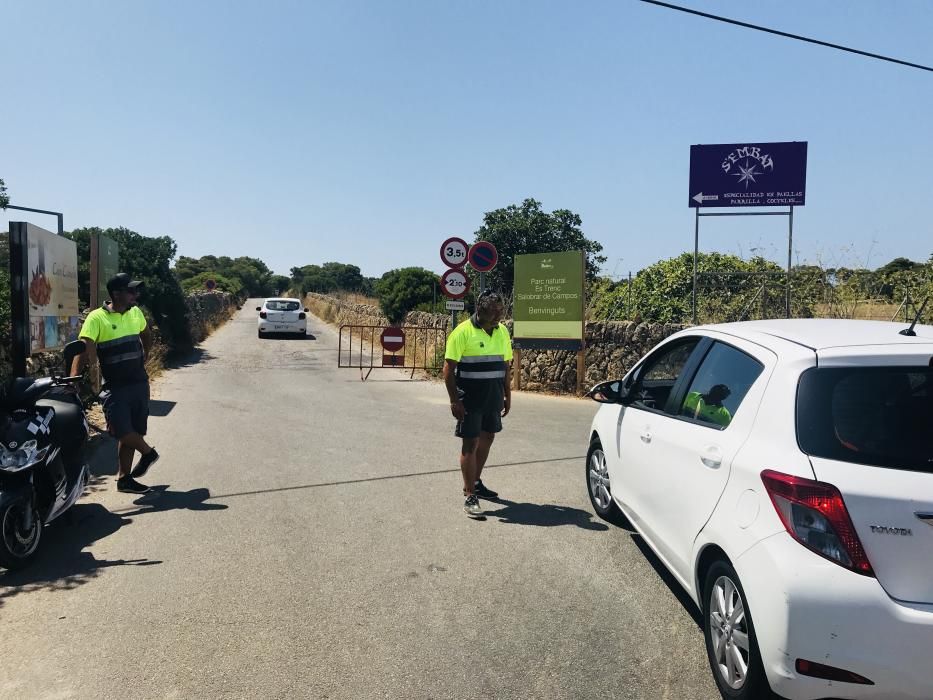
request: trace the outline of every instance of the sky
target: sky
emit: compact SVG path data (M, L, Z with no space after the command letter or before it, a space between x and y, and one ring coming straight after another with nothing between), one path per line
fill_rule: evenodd
M687 207L690 144L808 141L807 204L794 212L794 262L876 267L900 255L925 262L933 252L933 73L727 25L633 0L567 2L506 0L269 2L69 2L0 0L3 106L0 110L0 173L14 204L63 212L65 228L125 226L147 236L171 235L183 255L257 256L282 275L295 266L335 261L357 265L367 277L410 265L443 272L439 246L451 235L472 241L485 212L535 197L545 210L570 209L582 217L584 236L604 245L604 273L618 278L693 248L694 211ZM926 65L933 65L933 2L926 0L672 0L679 5ZM787 261L786 217L703 218L699 249ZM0 223L24 220L55 230L55 218L6 210Z

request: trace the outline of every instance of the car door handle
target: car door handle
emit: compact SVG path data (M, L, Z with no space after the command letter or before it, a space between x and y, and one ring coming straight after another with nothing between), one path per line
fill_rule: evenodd
M700 455L700 461L706 466L712 468L718 468L722 463L722 454L720 448L713 446L709 446Z
M647 428L641 432L640 437L641 440L646 443L650 443L652 439L652 435L649 429Z

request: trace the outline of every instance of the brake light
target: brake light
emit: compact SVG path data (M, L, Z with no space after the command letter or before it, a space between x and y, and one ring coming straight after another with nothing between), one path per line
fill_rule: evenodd
M820 555L854 572L869 576L875 575L846 508L842 495L836 487L830 484L797 477L771 470L765 470L760 475L774 506L788 533L803 545Z
M267 318L267 314L266 311L261 311L259 315L260 315L260 318L265 319Z
M299 317L298 315L299 320L305 320L306 318L306 314L302 312L303 313L299 313Z

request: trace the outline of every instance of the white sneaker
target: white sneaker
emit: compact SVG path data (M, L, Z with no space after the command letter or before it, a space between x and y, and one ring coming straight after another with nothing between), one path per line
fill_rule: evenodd
M482 516L482 509L478 500L477 496L474 494L467 497L464 503L464 510L469 516L474 517Z

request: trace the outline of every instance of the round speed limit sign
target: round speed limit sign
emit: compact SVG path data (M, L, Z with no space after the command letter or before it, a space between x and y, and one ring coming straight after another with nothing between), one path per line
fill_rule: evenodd
M470 288L470 280L462 270L458 269L450 269L445 272L441 279L441 283L443 294L449 298L455 299L459 299L465 296L468 292Z
M469 247L462 238L453 237L446 240L442 245L440 251L440 256L445 265L452 268L460 268L467 262Z

